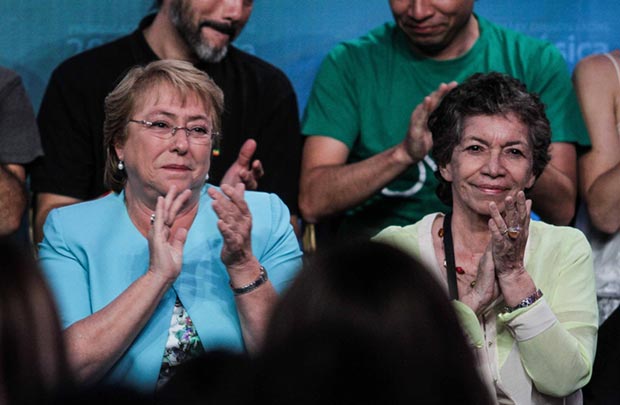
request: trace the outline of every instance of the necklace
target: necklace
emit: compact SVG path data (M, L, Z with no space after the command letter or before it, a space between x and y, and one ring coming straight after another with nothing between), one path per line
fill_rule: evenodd
M456 276L457 273L461 275L466 274L463 268L455 264L454 248L453 243L451 227L451 219L452 213L445 214L443 226L438 232L438 236L443 240L444 252L445 256L444 265L446 269L449 289L449 292L451 299L458 299L458 290ZM469 284L473 288L476 284L476 279Z

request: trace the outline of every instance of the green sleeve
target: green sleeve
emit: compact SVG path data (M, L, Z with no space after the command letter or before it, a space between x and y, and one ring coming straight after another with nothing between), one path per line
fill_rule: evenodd
M394 226L390 226L384 229L372 238L372 241L386 244L397 248L410 255L416 259L421 260L420 255L420 251L417 233L417 224L406 226L407 227Z
M598 320L594 276L590 247L584 236L575 229L563 241L565 248L560 261L556 259L549 260L548 267L556 266L560 271L553 285L539 286L546 296L534 305L508 314L498 315L498 322L504 323L516 340L523 365L539 392L554 396L565 396L584 386L590 380L595 352Z
M351 48L345 44L340 44L330 52L322 64L315 79L304 113L302 121L302 133L307 136L316 135L324 135L337 139L344 143L351 149L359 133L360 120L359 115L358 97L353 73L351 67Z
M457 315L460 324L471 346L476 349L481 349L484 345L484 337L481 325L474 311L468 306L462 302L457 300L452 300L452 305L454 310Z

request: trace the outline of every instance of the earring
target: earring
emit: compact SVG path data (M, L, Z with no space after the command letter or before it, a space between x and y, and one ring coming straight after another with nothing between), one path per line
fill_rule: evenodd
M205 177L205 182L209 180L209 174L207 173Z
M118 170L123 171L125 167L124 162L121 160L120 160L117 165Z

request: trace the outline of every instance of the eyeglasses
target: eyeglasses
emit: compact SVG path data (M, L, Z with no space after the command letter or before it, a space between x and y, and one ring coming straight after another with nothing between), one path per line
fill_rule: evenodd
M182 129L185 133L189 142L196 144L208 144L212 141L213 137L217 137L219 133L207 128L203 126L195 126L189 127L173 126L164 121L157 121L153 122L142 120L129 119L129 122L141 124L147 129L150 134L161 139L170 139L175 136L176 132Z

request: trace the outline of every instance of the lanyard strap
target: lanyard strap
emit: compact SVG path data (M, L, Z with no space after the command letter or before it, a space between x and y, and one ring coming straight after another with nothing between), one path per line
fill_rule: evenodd
M451 299L458 299L458 292L456 276L456 270L453 241L451 230L451 212L445 215L443 224L444 234L443 243L444 241L444 251L446 263L447 279L448 280L449 294Z

